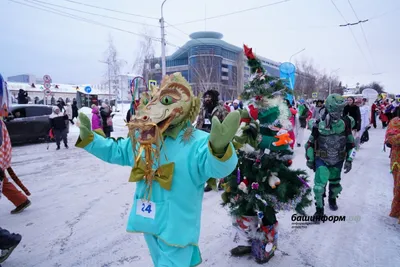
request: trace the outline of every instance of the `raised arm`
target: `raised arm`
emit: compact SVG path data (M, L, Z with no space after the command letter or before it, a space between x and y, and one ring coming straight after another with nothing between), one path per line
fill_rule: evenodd
M195 159L197 163L198 172L201 179L199 183L200 185L210 178L223 178L230 174L236 167L238 159L233 146L231 142L239 127L240 115L238 111L230 112L221 124L217 117L213 117L212 122L212 127L210 135L204 135L196 142Z
M305 145L305 156L307 161L306 163L309 168L315 171L315 146L318 135L319 134L318 129L317 122L313 119L312 118L309 122L309 128L311 129L311 133L309 139Z
M79 147L84 149L91 154L104 161L112 164L116 164L124 166L133 166L133 154L131 142L130 138L120 138L117 140L110 138L105 138L104 133L100 130L90 131L90 122L88 117L82 113L79 114L80 124L79 126L80 130L80 135L77 142L75 146Z

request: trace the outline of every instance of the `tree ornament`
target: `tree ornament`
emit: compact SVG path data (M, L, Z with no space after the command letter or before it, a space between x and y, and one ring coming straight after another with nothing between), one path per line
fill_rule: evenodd
M267 206L267 203L264 199L263 200L259 194L256 194L255 197L259 200L266 206Z
M237 171L237 183L240 184L241 180L240 169L238 166Z
M268 242L265 247L265 251L268 253L272 251L273 247L273 243L272 242Z
M247 187L249 183L246 176L244 176L243 184L244 183Z
M248 190L247 185L243 182L241 182L238 187L238 188L246 194L248 194Z
M257 213L258 218L261 219L265 216L264 215L263 212L259 211Z
M256 107L252 104L251 104L246 107L246 108L250 116L253 120L257 120L258 118L258 114L259 112L257 108L254 108Z
M281 146L291 144L293 143L293 140L291 139L289 134L287 130L281 129L280 129L276 136L274 137L279 139L278 141L271 143L275 146Z
M290 167L292 164L292 160L288 160L287 163L288 166Z
M271 87L275 86L275 81L271 81L270 83L269 81L269 84Z
M245 45L244 46L244 54L245 54L247 58L251 60L251 59L255 59L255 57L252 51L252 48L250 48Z
M272 189L275 189L280 183L280 179L277 177L278 173L274 172L272 172L268 180L268 183Z
M310 188L310 186L306 183L302 177L298 176L298 179L302 182L305 187Z
M260 185L256 182L253 182L251 186L252 189L254 190L258 190L259 186Z

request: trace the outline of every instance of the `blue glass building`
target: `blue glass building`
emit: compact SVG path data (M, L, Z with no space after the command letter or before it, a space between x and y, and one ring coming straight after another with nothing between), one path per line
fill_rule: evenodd
M171 55L166 57L167 75L176 72L181 72L192 86L193 90L196 95L209 89L215 89L219 91L221 99L226 100L231 100L236 98L242 91L245 83L249 80L250 76L249 68L247 65L247 60L244 55L242 47L237 47L222 40L223 35L217 32L201 31L190 35L191 39ZM148 62L150 69L144 76L147 80L156 80L159 84L161 80L161 68L156 68L157 63L161 67L161 58L156 58ZM258 56L269 75L279 77L279 67L280 63Z

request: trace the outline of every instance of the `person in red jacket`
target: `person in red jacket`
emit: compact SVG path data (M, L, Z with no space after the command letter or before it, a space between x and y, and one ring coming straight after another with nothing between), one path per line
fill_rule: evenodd
M371 112L370 119L372 125L373 123L373 127L376 129L377 125L376 127L376 120L377 114L379 111L377 104L378 104L378 101L376 101L372 104L371 108Z
M292 129L289 131L288 132L290 137L293 141L290 145L290 146L293 150L294 146L295 142L296 143L294 130L295 128L295 120L297 112L297 110L293 108L289 100L287 99L284 100L289 108L290 112L289 119L292 125Z

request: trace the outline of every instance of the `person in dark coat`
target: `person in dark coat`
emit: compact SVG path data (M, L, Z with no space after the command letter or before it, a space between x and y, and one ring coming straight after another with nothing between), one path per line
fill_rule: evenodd
M19 89L18 98L18 104L28 104L29 101L28 96L28 92L24 91L23 89Z
M347 115L353 118L355 122L355 124L353 128L352 129L353 136L355 140L356 148L358 148L360 143L360 138L359 133L361 129L361 114L360 109L355 103L355 98L353 97L348 97L347 99L347 103L348 103L345 107L343 111L343 116L347 116Z
M75 100L73 100L72 107L72 121L74 118L78 118L78 112L77 101Z
M65 148L68 148L67 131L66 121L68 120L68 115L65 113L60 112L60 107L56 106L54 107L53 108L53 113L49 116L51 128L53 131L56 141L58 151L60 148L60 144L61 140L63 140Z
M112 113L111 107L106 104L107 103L102 103L102 105L100 109L100 114L102 119L103 131L106 136L106 137L110 137L113 130L113 125L111 113Z
M129 108L128 111L126 115L126 122L129 122L132 116L131 111Z

